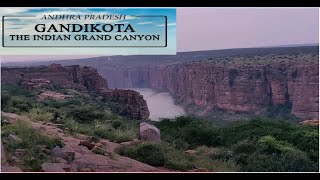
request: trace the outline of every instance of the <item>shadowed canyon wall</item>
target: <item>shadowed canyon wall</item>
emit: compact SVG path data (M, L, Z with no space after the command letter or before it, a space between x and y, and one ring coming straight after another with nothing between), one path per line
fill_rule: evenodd
M291 107L291 113L299 118L304 119L319 118L319 71L318 56L314 56L312 62L304 62L300 60L296 62L290 62L275 58L273 63L258 63L254 64L238 63L219 63L201 62L183 63L161 67L146 67L122 69L105 69L100 73L109 80L108 81L111 87L133 88L151 88L155 90L166 91L170 92L179 102L186 106L192 104L200 106L204 106L208 109L212 109L216 108L230 111L243 112L258 112L275 105L286 105Z

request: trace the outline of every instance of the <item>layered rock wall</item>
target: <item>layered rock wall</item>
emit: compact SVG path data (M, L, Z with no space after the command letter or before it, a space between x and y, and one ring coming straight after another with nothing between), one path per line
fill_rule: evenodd
M156 90L169 91L179 101L185 105L193 104L200 106L205 106L210 109L217 108L230 111L245 112L258 112L274 105L290 105L292 114L303 119L319 118L319 73L318 64L306 63L288 63L276 64L246 65L242 64L236 65L225 65L210 63L196 62L198 63L183 63L164 67L140 68L121 70L113 74L113 81L117 80L117 84L112 83L111 86L117 86L131 88L136 88L141 87L139 82L143 80L145 86Z

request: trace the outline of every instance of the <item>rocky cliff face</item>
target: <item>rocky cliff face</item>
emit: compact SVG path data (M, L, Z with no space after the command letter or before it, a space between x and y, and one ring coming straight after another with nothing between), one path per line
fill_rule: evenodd
M184 105L194 105L206 107L206 109L212 109L216 108L229 111L244 112L251 112L256 113L262 111L271 106L282 105L290 107L293 115L303 119L318 118L319 114L319 81L318 56L303 55L295 56L271 56L247 58L218 59L214 61L203 61L188 63L183 63L161 67L138 68L122 70L112 74L114 78L111 82L117 81L116 85L112 82L111 86L128 87L147 87L159 90L168 91L176 97ZM107 70L105 76L109 75ZM140 85L143 81L143 86Z
M86 75L81 73L81 68L77 65L67 66L63 66L59 64L52 64L48 66L27 67L17 68L11 68L3 67L1 70L1 84L26 84L36 82L41 79L43 81L48 80L51 84L56 85L61 85L69 88L81 90L85 90L87 89L84 82L84 79ZM97 73L96 76L100 76Z
M132 118L139 119L146 119L149 117L150 113L146 102L143 98L143 96L139 93L135 91L131 90L117 89L110 90L106 89L101 91L102 95L109 100L118 104L115 108L118 113L123 115L128 114L130 114Z
M132 90L126 90L112 89L108 88L107 81L99 74L95 68L85 66L81 68L77 65L67 66L63 66L59 64L53 64L46 66L15 68L1 68L1 85L10 84L18 84L26 89L33 90L31 89L45 88L49 89L56 85L62 86L73 89L84 91L94 91L118 104L116 111L121 114L130 116L131 118L146 119L149 117L149 111L146 102L140 94Z

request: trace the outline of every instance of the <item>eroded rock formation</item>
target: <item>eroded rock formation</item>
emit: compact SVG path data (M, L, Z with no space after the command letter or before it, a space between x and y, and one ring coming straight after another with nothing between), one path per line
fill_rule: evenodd
M146 119L149 117L150 113L145 100L141 94L133 90L115 89L111 90L107 89L101 91L101 94L109 100L118 104L115 108L116 112L123 115L128 113L132 115L130 116L137 119Z
M96 69L88 66L81 67L77 65L67 66L63 66L59 64L52 64L47 66L16 68L2 68L1 75L1 84L18 84L28 90L43 88L50 89L55 86L62 86L73 89L84 91L94 91L118 104L116 111L121 114L130 116L132 118L145 119L149 117L149 111L146 102L138 92L132 90L112 89L108 88L107 81L98 73Z

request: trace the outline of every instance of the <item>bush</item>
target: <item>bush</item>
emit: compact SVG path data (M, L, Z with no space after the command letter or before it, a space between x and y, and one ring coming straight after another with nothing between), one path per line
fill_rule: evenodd
M15 96L11 98L11 102L12 112L19 113L24 112L28 112L33 106L32 101L29 101L31 100L24 97L21 97Z
M217 146L221 144L222 137L221 139L219 128L216 127L211 123L196 118L190 117L178 117L173 120L164 120L160 122L156 122L155 125L159 128L162 133L165 140L176 145L175 147L181 149L185 149L194 148L201 145L213 146Z
M118 151L120 155L124 155L142 162L150 165L157 166L163 166L165 161L165 158L164 153L162 149L159 144L147 142L147 143L140 144L136 146L128 147L123 147L118 150L120 151Z
M46 100L42 102L44 106L46 106L53 107L58 109L63 107L74 106L81 106L83 104L81 100L79 99L70 99L68 100Z
M253 153L259 149L259 147L255 142L245 139L247 140L243 140L231 146L231 150L235 153L238 154L245 153L249 154Z
M3 93L1 95L1 109L4 110L9 107L10 102L11 100L10 95Z
M276 140L274 137L270 136L264 136L258 140L258 143L264 151L265 151L269 154L275 153L279 154L284 153L289 153L293 152L297 150L292 144L282 141Z
M96 112L93 108L89 107L78 107L80 108L73 109L69 111L68 116L69 117L80 123L89 123L94 121L95 120L103 119L104 115L104 114L100 112Z
M280 140L289 140L289 139L293 133L297 131L297 129L302 128L299 126L285 121L279 120L275 120L259 118L255 118L248 121L242 122L238 122L232 125L224 127L222 130L221 135L223 140L223 144L229 146L238 142L246 139L253 140L258 139L264 136L270 135Z
M118 129L122 124L122 122L118 120L113 120L115 121L111 121L113 122L111 123L113 128L116 129Z
M316 163L312 162L305 153L298 149L293 145L289 143L284 141L278 140L271 136L263 136L255 142L247 140L239 142L231 147L235 155L234 158L238 163L242 165L242 171L251 171L258 172L256 171L271 172L275 171L280 172L295 172L312 171L316 171Z
M294 132L292 133L290 137L288 137L288 141L289 141L301 150L305 151L308 155L309 158L315 162L318 162L319 160L319 131L318 126L304 126L302 127L301 127Z
M38 121L43 121L48 122L52 120L54 116L53 115L53 114L43 109L39 108L33 108L29 111L28 116L31 120Z
M262 172L314 172L318 171L318 166L314 163L308 159L306 155L300 152L292 152L294 153L276 154L272 154L268 155L264 154L257 154L249 157L248 162L248 164L242 168L243 171Z
M212 159L230 159L232 156L232 152L229 150L225 148L213 148L206 154Z
M7 93L11 95L25 97L32 97L31 91L24 89L20 86L18 85L1 85L1 89L2 93Z
M135 129L133 128L128 128L126 129L118 129L112 132L110 137L108 138L111 140L118 143L130 141L134 139L135 137L136 139L136 134L137 134Z

